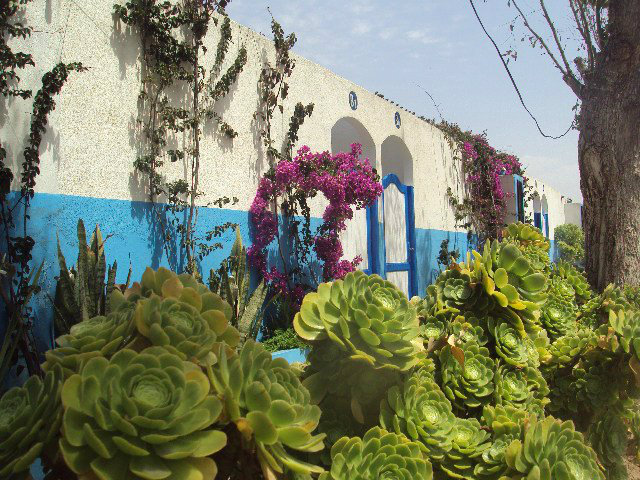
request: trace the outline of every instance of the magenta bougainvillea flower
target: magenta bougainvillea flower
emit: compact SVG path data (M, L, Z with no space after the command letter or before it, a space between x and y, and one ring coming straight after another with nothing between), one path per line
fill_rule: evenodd
M313 248L317 257L323 264L323 281L341 278L355 269L363 259L359 256L351 260L342 259L343 250L339 235L346 227L346 222L353 217L354 206L357 210L372 205L383 192L379 177L367 159L361 158L362 150L360 144L352 144L350 152L344 152L333 155L328 152L313 153L308 146L301 147L293 160L283 159L260 180L257 191L249 212L254 231L254 242L247 252L251 265L259 270L265 279L276 291L284 294L299 305L305 292L300 284L291 284L291 279L275 267L267 265L267 248L278 236L279 218L273 207L279 198L297 196L312 198L321 192L329 202L322 216L323 222L313 238Z

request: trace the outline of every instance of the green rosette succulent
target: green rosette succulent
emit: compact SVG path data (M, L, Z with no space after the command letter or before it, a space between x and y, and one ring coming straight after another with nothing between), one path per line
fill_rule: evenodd
M45 352L45 361L42 366L45 371L49 371L56 365L61 365L66 378L79 372L83 364L92 358L99 357L110 357L125 346L131 339L135 330L133 322L134 305L123 305L107 316L99 316L83 321L72 326L69 334L58 337L56 341L58 347Z
M349 411L353 418L361 427L355 434L361 435L369 428L377 424L379 415L380 402L385 396L388 389L392 386L402 381L402 373L394 369L386 368L372 368L367 362L355 361L348 357L342 357L343 352L338 345L326 339L313 347L307 358L309 365L305 371L305 377L302 384L310 391L312 403L319 405L323 412L333 410L340 416ZM346 430L342 436L349 435L351 430Z
M500 405L512 407L532 414L541 415L544 413L544 407L549 401L547 397L549 390L547 383L538 369L533 367L515 368L513 366L501 365L498 369L495 376L495 399L496 405Z
M576 267L566 261L560 260L553 264L552 269L552 279L559 278L563 280L566 285L570 286L573 293L573 297L578 304L584 304L594 295L584 274L585 273L580 272Z
M474 470L475 478L493 480L507 478L502 476L509 470L505 458L506 448L515 440L521 438L524 432L524 426L528 416L527 412L508 406L485 406L483 410L482 419L482 424L491 430L492 434L491 443L490 447L484 450L480 459Z
M216 359L214 351L217 344L218 336L223 334L228 329L227 320L222 311L215 309L208 310L202 313L190 304L173 298L162 299L154 294L150 298L139 301L135 312L135 323L139 334L146 339L149 345L160 346L186 360L195 361L202 365L212 365Z
M143 274L141 282L135 284L123 294L118 291L114 291L111 298L112 305L119 305L127 302L136 304L135 324L140 337L137 342L145 346L149 345L160 346L186 359L195 359L203 365L213 363L221 345L226 345L229 354L238 344L240 339L239 331L229 324L232 314L232 310L229 304L189 274L177 274L161 266L157 271L147 268Z
M383 367L406 372L418 362L417 354L422 348L416 340L420 332L416 308L409 302L404 293L391 283L376 275L368 276L361 271L348 273L343 280L320 284L317 291L306 295L300 309L294 319L294 327L299 336L305 340L315 342L327 339L337 344L346 356L354 360L363 361L374 367Z
M451 404L439 387L430 377L418 371L410 376L402 386L395 386L389 389L386 399L381 404L380 425L387 430L402 434L411 440L417 442L426 456L434 462L441 462L452 447L452 441L456 419L453 413Z
M7 391L0 399L0 478L22 479L27 477L31 464L39 457L47 452L55 442L62 418L62 412L60 396L63 380L62 368L57 364L48 372L43 380L36 376L30 377L22 387L15 387Z
M575 331L578 326L576 319L577 317L577 306L572 298L568 298L558 291L558 287L551 289L547 302L543 306L541 310L541 320L547 332L551 338L556 338Z
M501 243L494 241L491 245L486 241L483 254L473 251L473 261L469 255L466 264L461 264L462 272L470 275L473 282L481 283L487 296L492 297L498 306L514 310L529 323L534 323L539 315L539 309L546 299L546 277L543 273L537 272L531 267L530 263L517 246L511 243Z
M628 477L627 469L622 458L626 453L628 441L628 430L622 418L622 412L615 409L607 412L597 418L590 426L587 435L590 444L596 453L601 464L604 466L607 473L607 480L626 480Z
M549 352L550 356L549 363L553 365L561 365L569 363L584 352L589 347L596 344L596 334L592 330L586 329L582 329L557 338L549 347Z
M482 455L491 446L489 433L483 429L476 418L465 419L457 418L454 427L452 441L452 448L447 453L443 462L438 465L441 470L447 474L450 478L467 479L474 479L474 470L481 460Z
M532 363L532 350L528 344L531 340L525 335L524 335L506 321L496 320L491 318L489 321L489 329L493 337L495 351L507 364L522 368Z
M476 342L469 342L458 347L447 344L440 352L440 360L443 391L456 408L463 411L479 407L491 401L494 390L494 379L495 364L487 348L478 346Z
M435 283L427 287L427 292L430 299L430 303L435 303L436 310L451 309L455 309L459 311L470 309L474 306L479 290L476 289L476 285L472 283L471 278L468 273L463 273L460 269L452 268L441 273L437 278Z
M183 361L180 357L158 347L151 347L139 353L129 349L120 350L108 360L103 357L93 358L86 362L80 372L67 379L62 389L63 416L62 435L59 445L65 462L72 471L80 476L105 480L136 479L187 479L202 480L215 478L217 471L216 463L208 457L226 445L226 435L214 426L222 411L222 402L210 392L210 381L195 363Z
M450 331L457 341L464 343L474 341L480 346L488 345L489 339L486 328L488 324L488 317L480 318L471 313L466 313L465 316L458 316L450 325Z
M575 431L572 421L562 422L551 417L547 417L542 420L532 419L525 432L523 441L517 440L513 441L507 449L505 457L508 465L515 473L510 473L510 478L517 480L521 479L558 480L605 480L604 474L597 462L597 456L591 447L587 446L581 433Z
M522 252L529 261L533 269L538 272L548 271L550 263L549 253L550 247L550 242L542 233L540 229L531 225L519 222L508 225L503 231L503 241L515 244Z
M391 433L378 427L368 430L362 438L356 437L344 437L334 444L331 450L332 465L331 470L320 475L319 480L432 480L433 476L431 463L424 459L419 446L416 442L412 442L402 435Z
M312 404L309 392L301 383L296 374L284 358L273 358L258 342L246 341L239 354L228 358L223 350L218 363L211 369L214 388L224 400L226 417L234 423L247 442L255 444L257 456L266 478L273 478L287 470L300 474L320 473L325 470L321 467L304 462L294 457L288 450L313 453L321 451L324 447L324 434L312 434L318 425L321 414L320 407Z

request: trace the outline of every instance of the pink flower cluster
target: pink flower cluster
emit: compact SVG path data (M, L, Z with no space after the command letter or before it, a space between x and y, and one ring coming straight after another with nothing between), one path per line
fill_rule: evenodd
M372 204L382 193L382 186L377 175L367 160L359 158L362 152L360 144L352 144L352 151L333 155L328 152L314 153L306 145L299 149L296 157L291 160L281 160L274 169L262 178L250 209L250 218L254 228L254 242L247 252L251 264L261 272L267 282L278 291L287 295L299 304L304 294L300 285L289 285L289 279L275 267L267 268L266 248L278 235L278 212L273 211L276 200L286 194L303 195L307 198L314 198L319 191L330 201L323 214L323 223L313 239L313 247L319 260L323 261L323 280L327 281L345 276L348 272L353 271L363 259L359 256L351 260L341 260L343 253L339 235L346 227L346 222L353 217L353 207L364 208Z
M515 156L500 152L490 146L484 135L475 135L471 140L463 143L463 157L467 174L466 180L470 187L470 191L473 202L473 212L476 218L482 222L486 231L496 232L503 223L506 210L505 193L499 180L502 175L522 174L523 170L519 159Z

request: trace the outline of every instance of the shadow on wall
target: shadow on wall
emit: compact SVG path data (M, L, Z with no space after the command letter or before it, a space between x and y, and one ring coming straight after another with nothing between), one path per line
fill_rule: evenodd
M460 254L460 260L463 260L467 251L474 248L473 240L469 240L466 232L453 232L438 230L416 229L417 268L418 272L418 293L421 297L425 295L426 287L434 282L440 274L437 261L442 241L449 240L449 250L458 250Z
M70 266L76 263L78 249L76 228L78 219L82 218L88 232L99 224L105 238L109 236L105 244L106 259L110 264L117 260L118 266L116 283L125 283L130 265L132 269L132 281L139 281L146 267L157 268L161 266L173 269L176 259L167 258L159 242L149 247L149 234L155 227L150 221L150 203L52 194L37 193L32 200L28 234L34 238L35 243L32 266L44 265L40 280L42 293L34 297L34 313L36 320L34 331L38 347L42 351L51 348L53 343L52 328L53 313L52 305L59 268L57 256L56 233L59 237L61 249ZM203 235L217 225L227 222L238 223L244 243L249 244L249 228L247 212L214 208L201 208L197 234ZM223 259L229 255L235 232L229 230L218 240L226 247L214 251L201 263L200 268L205 281L208 277L210 268L218 268ZM9 199L14 201L19 192L13 192Z

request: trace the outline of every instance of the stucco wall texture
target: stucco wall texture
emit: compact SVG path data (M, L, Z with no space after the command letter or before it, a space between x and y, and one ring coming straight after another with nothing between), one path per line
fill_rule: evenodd
M41 76L59 62L82 62L89 71L72 74L59 97L41 148L41 173L37 181L32 218L38 241L33 261L45 261L45 287L52 290L56 273L55 239L58 232L63 250L71 264L77 252L75 222L84 217L88 230L99 222L103 232L115 234L106 246L108 260L118 259L121 277L126 275L126 264L131 261L136 279L146 265L170 264L154 241L153 219L146 213L146 181L134 171L133 163L144 143L138 101L141 82L140 41L137 33L115 19L113 11L114 0L35 0L27 5L25 18L34 30L30 38L14 42L13 48L32 53L36 66L22 76L26 87L38 90ZM395 173L404 184L414 186L418 293L422 294L436 272L436 259L441 241L447 238L460 250L466 251L466 232L458 230L446 194L448 186L460 197L463 190L463 171L443 132L363 88L298 55L292 55L297 60L283 114L276 113L273 123L273 135L278 146L287 132L295 103L315 103L313 114L299 130L300 143L316 151L344 150L350 142L362 142L366 156L381 174ZM260 178L268 167L254 114L258 105L258 79L265 60L273 62L275 54L271 40L236 23L232 25L233 40L226 61L231 64L243 44L248 50L248 62L228 96L219 105L218 112L240 134L232 141L216 133L214 125L205 126L201 149L201 184L202 228L231 220L239 224L246 242L250 242L248 211ZM0 136L17 173L21 160L20 152L28 135L31 102L17 99L0 104ZM346 258L359 254L367 258L366 213L358 211L343 238ZM550 219L565 219L560 194L540 183L541 193L547 195ZM185 178L189 164L166 162L162 172L169 179ZM203 63L207 71L212 66L218 30L211 28L205 42L209 47ZM223 196L239 198L238 203L222 209L203 207ZM402 244L405 232L380 227L380 231L400 238L387 238L388 244ZM224 252L218 252L201 265L204 275L221 261ZM327 201L318 197L311 205L314 218L321 217ZM357 94L357 110L350 105L350 92ZM174 138L176 145L182 145L185 138ZM379 218L382 222L384 209L380 205Z

